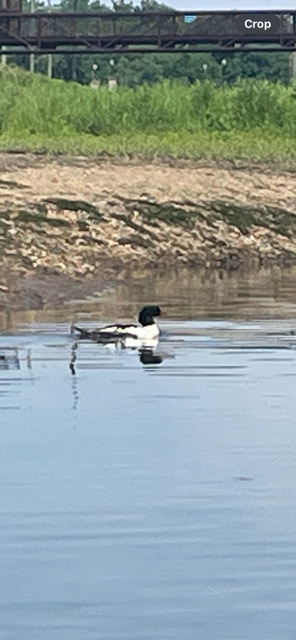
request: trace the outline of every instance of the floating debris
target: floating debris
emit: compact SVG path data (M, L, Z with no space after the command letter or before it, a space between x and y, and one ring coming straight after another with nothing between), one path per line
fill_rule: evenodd
M0 349L0 370L20 370L20 361L18 351L18 349L13 347L5 347Z

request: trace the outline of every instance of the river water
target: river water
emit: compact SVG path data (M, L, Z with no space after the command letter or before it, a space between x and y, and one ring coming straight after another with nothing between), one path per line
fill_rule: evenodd
M223 296L214 276L201 284L197 274L164 275L128 283L86 302L76 301L59 309L1 317L10 330L0 336L0 347L18 347L21 360L20 369L0 371L0 576L0 639L5 640L204 640L294 640L296 613L296 515L295 468L296 442L295 415L296 337L289 332L296 328L295 272L232 275L223 280ZM87 324L97 320L127 317L148 301L162 304L168 313L161 324L164 334L157 349L163 359L159 365L142 365L137 351L83 343L77 350L76 376L69 369L73 337L69 336L69 320L78 317Z

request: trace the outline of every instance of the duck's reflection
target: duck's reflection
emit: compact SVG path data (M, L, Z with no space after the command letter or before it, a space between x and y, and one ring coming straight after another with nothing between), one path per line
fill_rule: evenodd
M78 381L78 379L77 378L73 378L72 383L72 388L73 400L72 409L73 411L77 411L79 399L79 394L77 385ZM76 424L75 427L76 429Z
M138 353L139 355L139 361L144 365L158 365L162 363L164 358L159 354L155 354L153 350L153 349L145 347L141 349L140 349Z
M144 365L153 365L162 364L163 358L160 354L156 352L159 342L158 338L147 340L142 340L131 338L127 338L122 344L122 348L129 350L137 350L139 358L140 363Z
M156 352L159 340L148 341L142 342L136 339L134 340L129 340L129 342L120 340L116 344L112 344L112 348L129 351L137 351L139 360L142 365L160 365L163 361L165 357L164 355ZM71 357L69 365L70 372L73 376L76 375L76 368L75 364L77 360L77 353L78 345L82 343L77 341L73 343L71 350ZM106 345L100 345L101 348L106 349Z
M77 359L77 354L78 342L74 342L71 349L71 358L69 366L72 376L76 374L75 363Z

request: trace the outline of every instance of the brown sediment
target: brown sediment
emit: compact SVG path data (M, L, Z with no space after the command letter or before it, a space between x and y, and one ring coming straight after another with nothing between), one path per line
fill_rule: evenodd
M90 277L97 279L97 288L103 287L122 272L181 264L196 267L236 268L242 265L277 263L283 265L296 263L296 174L266 167L249 169L200 164L181 163L177 166L160 163L147 164L137 161L96 161L84 158L49 158L45 156L0 154L0 309L12 303L13 287L16 287L15 299L22 306L26 304L41 306L57 295L66 298L75 287L84 291L93 287ZM19 283L12 286L12 278Z

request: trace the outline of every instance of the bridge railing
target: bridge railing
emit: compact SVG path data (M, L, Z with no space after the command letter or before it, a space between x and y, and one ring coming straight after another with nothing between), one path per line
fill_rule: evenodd
M210 43L220 39L243 38L236 26L237 12L192 12L194 19L190 22L186 21L186 13L170 11L145 12L141 11L128 13L124 12L72 13L64 13L59 11L30 13L15 11L5 11L0 9L0 44L16 44L17 40L37 44L47 40L66 43L79 38L100 40L106 38L122 41L132 41L147 44L170 39L191 42L197 41ZM280 19L280 27L276 35L276 40L296 34L296 12L276 13ZM256 40L270 40L270 36L261 34ZM20 0L5 0L12 3Z

